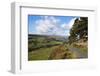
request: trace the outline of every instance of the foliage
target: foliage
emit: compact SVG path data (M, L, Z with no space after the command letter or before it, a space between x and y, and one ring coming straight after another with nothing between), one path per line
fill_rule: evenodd
M87 36L88 34L88 18L86 17L79 17L81 18L77 18L74 23L72 28L70 30L69 42L71 43L77 41L77 40L86 38L87 39L86 37L89 37Z
M70 59L74 58L73 55L73 53L68 49L66 45L60 45L56 47L51 53L49 57L50 60L55 59Z

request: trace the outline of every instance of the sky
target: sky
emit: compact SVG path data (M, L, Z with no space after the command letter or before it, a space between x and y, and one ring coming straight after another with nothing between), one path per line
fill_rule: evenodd
M69 36L70 34L70 29L72 28L72 24L73 25L76 18L80 18L77 16L50 16L36 15L28 15L28 32L29 34L33 34L48 35L54 35L65 36Z

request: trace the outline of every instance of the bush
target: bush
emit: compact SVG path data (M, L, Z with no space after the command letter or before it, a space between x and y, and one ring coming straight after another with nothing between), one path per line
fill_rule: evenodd
M66 46L62 45L59 46L52 51L48 59L72 59L73 58L73 54Z

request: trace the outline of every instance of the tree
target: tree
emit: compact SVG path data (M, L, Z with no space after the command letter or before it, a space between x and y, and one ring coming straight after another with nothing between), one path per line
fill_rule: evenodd
M80 39L82 39L89 36L87 36L88 34L88 18L86 17L79 17L81 18L77 18L74 23L72 28L70 30L69 42L71 43L76 41Z

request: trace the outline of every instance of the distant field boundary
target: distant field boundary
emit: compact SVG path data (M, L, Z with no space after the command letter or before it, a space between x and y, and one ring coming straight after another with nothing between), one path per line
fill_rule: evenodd
M42 48L49 48L53 46L62 45L60 44L54 44L52 45L43 45L38 47L34 47L30 49L28 49L28 53L29 52Z

